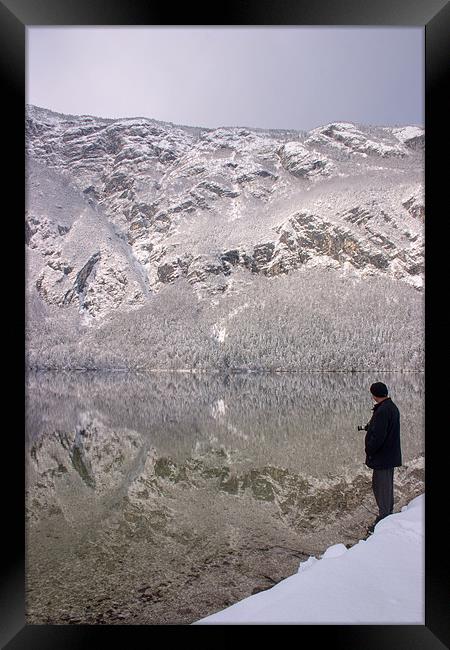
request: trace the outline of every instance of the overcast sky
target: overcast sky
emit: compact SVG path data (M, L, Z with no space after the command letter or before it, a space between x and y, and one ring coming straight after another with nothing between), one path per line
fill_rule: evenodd
M60 112L108 117L148 117L177 124L208 127L237 126L307 130L334 121L348 121L374 125L424 124L424 28L364 27L137 27L27 27L27 71L26 102Z

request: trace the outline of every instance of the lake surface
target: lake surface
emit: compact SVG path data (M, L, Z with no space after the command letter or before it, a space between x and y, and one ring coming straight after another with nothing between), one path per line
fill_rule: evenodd
M27 614L28 623L187 624L271 585L297 570L299 562L308 558L316 531L333 530L334 543L353 540L348 524L364 505L369 524L376 510L370 486L371 472L364 465L364 434L356 429L370 419L373 404L368 390L372 381L385 381L401 413L403 467L396 471L396 506L424 490L424 377L421 373L298 373L226 375L179 373L33 373L27 377L26 404L26 538Z

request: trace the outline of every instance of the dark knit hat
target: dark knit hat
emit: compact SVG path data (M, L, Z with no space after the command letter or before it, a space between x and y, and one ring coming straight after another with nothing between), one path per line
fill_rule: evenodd
M388 394L388 389L386 385L384 383L380 382L374 382L370 387L370 391L374 396L379 397L386 397Z

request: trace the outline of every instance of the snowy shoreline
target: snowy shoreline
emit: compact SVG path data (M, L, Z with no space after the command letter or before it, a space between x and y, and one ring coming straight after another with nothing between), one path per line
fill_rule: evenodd
M425 495L421 494L402 508L401 512L393 514L378 523L373 534L348 549L342 544L331 545L320 558L311 557L300 565L297 573L282 581L272 588L249 597L223 610L194 622L193 625L200 624L425 624L425 598L424 525Z

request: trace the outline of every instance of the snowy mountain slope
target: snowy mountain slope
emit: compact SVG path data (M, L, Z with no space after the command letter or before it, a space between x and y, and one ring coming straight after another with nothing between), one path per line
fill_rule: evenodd
M45 167L39 162L29 159L27 169L27 199L26 242L29 249L34 252L32 281L44 302L60 307L64 307L73 304L86 315L124 305L130 309L142 304L149 291L146 278L125 242L115 233L114 228L99 208L89 205L71 182L57 171Z
M371 127L338 122L306 132L266 130L234 127L213 129L178 126L145 118L117 119L63 115L29 105L26 114L26 133L28 182L26 228L28 290L33 309L96 325L110 317L146 306L153 296L180 279L186 280L200 302L213 305L229 294L246 297L258 275L271 282L285 275L295 284L294 273L318 268L369 280L374 276L396 281L421 291L424 268L423 128L417 127Z
M422 154L423 132L419 127L370 129L344 123L331 124L306 134L267 132L240 128L192 129L165 124L146 119L104 120L97 118L60 116L35 107L28 107L27 140L29 155L70 177L91 203L102 207L109 220L119 228L155 289L183 274L193 282L201 282L202 272L227 274L236 263L255 271L271 274L288 271L317 256L325 255L341 265L347 261L356 267L367 266L403 279L416 286L421 285L423 246ZM287 246L290 254L286 255L279 231L284 225L289 229L299 212L315 214L314 236L294 239ZM263 255L258 247L265 244Z

